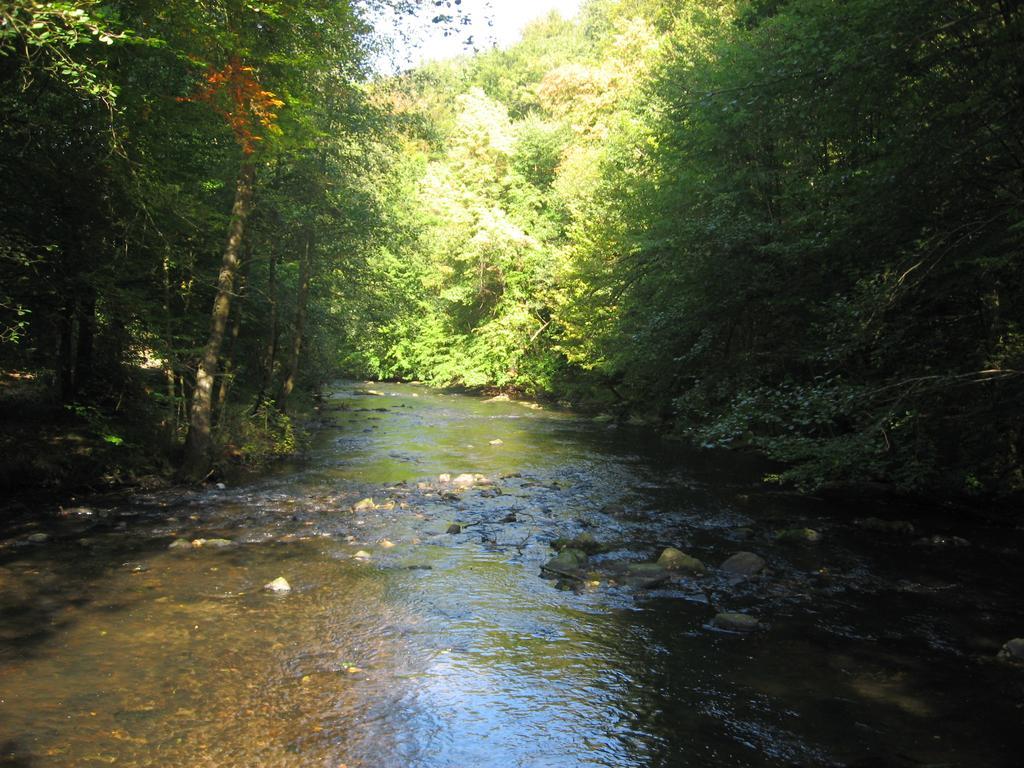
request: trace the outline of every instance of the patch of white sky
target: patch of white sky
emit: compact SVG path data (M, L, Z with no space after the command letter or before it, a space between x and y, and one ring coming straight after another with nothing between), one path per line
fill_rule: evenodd
M377 69L394 71L415 67L427 62L448 59L496 47L503 48L511 46L520 39L523 31L530 22L547 16L553 11L567 19L575 17L582 0L463 0L458 5L452 0L436 5L430 0L423 0L419 12L413 16L379 18L376 22L381 33L391 39L391 49L378 58ZM432 20L442 14L449 14L457 19L461 13L467 23L439 24Z

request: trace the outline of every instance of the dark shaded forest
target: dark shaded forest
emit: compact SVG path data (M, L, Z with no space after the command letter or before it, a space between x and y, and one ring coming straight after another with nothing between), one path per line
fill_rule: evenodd
M588 0L574 21L552 16L532 24L517 45L384 76L372 64L390 43L375 32L369 6L329 0L0 2L0 414L4 421L0 485L11 488L130 483L169 473L198 482L233 462L256 464L297 450L303 405L321 382L348 375L530 395L702 446L760 451L783 467L764 481L800 488L877 487L943 497L1013 497L1024 489L1022 242L1024 238L1024 10L1017 1L837 0ZM461 9L440 4L436 22L457 34ZM389 11L401 17L419 4L395 0Z

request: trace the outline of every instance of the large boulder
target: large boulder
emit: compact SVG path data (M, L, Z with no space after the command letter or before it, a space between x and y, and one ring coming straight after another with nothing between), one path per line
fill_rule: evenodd
M720 569L726 573L737 576L752 576L761 572L764 568L766 564L765 560L760 556L750 552L741 551L734 554L721 564Z
M673 547L666 547L658 558L657 565L665 569L693 573L704 573L706 569L702 561L683 552Z

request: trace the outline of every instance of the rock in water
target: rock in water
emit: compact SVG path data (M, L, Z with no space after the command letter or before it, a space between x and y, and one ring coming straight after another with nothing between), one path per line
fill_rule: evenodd
M264 586L264 590L275 593L286 593L291 591L291 587L287 580L283 577L278 577Z
M34 543L43 543L47 542L50 538L49 534L40 532L38 533L33 533L27 537L27 541Z
M462 531L462 526L457 523L452 523L447 529L446 533L453 535L460 534Z
M968 547L971 545L969 541L959 536L946 536L937 534L930 537L924 537L919 539L914 542L914 546L925 546L935 548L957 548Z
M178 538L171 543L168 548L170 550L190 550L193 548L191 543L188 539L182 538Z
M644 589L650 588L667 582L671 576L668 570L656 563L634 563L627 566L627 575L625 579L627 586Z
M694 573L704 573L706 569L703 563L698 559L688 555L673 547L666 547L658 558L657 564L663 568L670 570L675 570Z
M219 549L234 547L237 543L229 539L219 538L213 538L205 540L205 547Z
M569 548L565 548L557 555L541 566L543 571L547 571L553 573L562 573L573 572L578 570L586 565L588 561L586 553L580 550Z
M555 550L570 549L579 550L589 555L597 554L606 550L605 546L596 540L594 536L588 532L585 532L571 539L560 538L552 541L551 545Z
M753 553L741 551L733 555L721 564L721 570L732 575L745 576L751 576L755 575L763 570L765 566L765 560L761 557Z
M776 533L775 538L776 542L816 542L820 540L821 535L818 531L808 528L801 528L799 529L789 529L780 531Z
M716 615L712 621L712 625L720 629L736 632L748 633L754 631L759 628L760 624L757 618L745 614L728 612L723 612Z
M1024 638L1014 638L1005 643L1002 647L998 655L1001 659L1020 663L1024 663Z
M352 507L352 512L362 512L372 510L376 507L375 506L373 499L369 497L357 501Z

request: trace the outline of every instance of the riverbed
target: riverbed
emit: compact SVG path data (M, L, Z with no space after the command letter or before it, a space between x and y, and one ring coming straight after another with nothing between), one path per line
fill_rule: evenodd
M199 491L161 491L115 500L94 499L24 518L0 534L0 766L441 767L496 766L1018 766L1024 750L1024 669L996 658L1002 643L1024 633L1022 530L924 508L810 499L772 492L752 459L687 451L640 428L617 427L529 404L453 394L410 385L347 382L333 388L322 403L311 447L302 458L262 476ZM674 572L647 585L625 577L630 564L654 562L669 545L703 561L705 574ZM582 538L600 544L576 579L541 570L555 553L551 542ZM749 578L723 572L719 565L739 550L758 554L766 568ZM753 632L724 631L713 619L721 611L757 618ZM778 540L778 532L807 530L817 539ZM867 518L900 523L888 529L854 524ZM274 594L263 587L281 576L291 589Z

